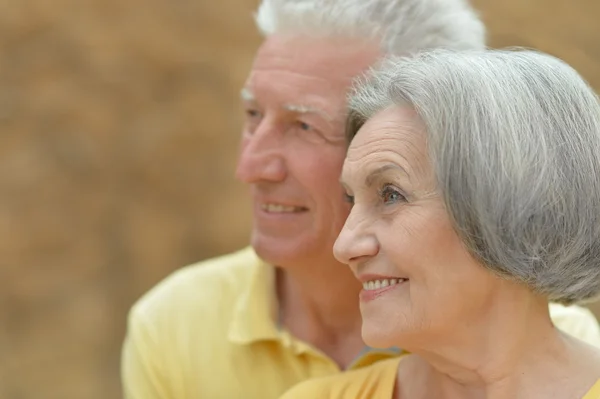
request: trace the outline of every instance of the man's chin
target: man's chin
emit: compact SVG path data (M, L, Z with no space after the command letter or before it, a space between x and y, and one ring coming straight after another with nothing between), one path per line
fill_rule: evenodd
M298 243L298 239L274 237L266 237L254 231L251 238L251 245L258 256L260 258L267 263L284 268L289 265L301 262L302 260L307 258L307 253L311 252L303 249Z

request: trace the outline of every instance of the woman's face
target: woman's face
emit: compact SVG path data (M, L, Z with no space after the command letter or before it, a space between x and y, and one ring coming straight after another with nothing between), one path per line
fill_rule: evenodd
M407 107L392 107L377 114L364 125L351 143L343 168L342 181L350 201L354 202L351 212L334 246L334 253L338 260L349 265L364 287L360 294L360 306L363 318L363 338L368 345L376 347L415 345L434 339L442 339L459 326L465 327L481 321L481 317L488 307L499 279L479 264L468 252L453 229L436 185L433 168L428 157L424 127L414 111Z

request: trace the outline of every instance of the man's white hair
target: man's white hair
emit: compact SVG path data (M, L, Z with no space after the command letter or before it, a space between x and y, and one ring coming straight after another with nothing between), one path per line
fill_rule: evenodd
M345 37L369 39L373 38L381 41L381 48L385 54L404 55L432 48L445 48L457 50L483 48L485 44L485 28L473 9L466 0L262 0L255 17L259 30L266 36L277 34L306 35L321 37Z

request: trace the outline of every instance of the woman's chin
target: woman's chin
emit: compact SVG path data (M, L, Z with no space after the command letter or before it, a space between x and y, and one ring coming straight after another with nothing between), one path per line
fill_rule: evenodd
M386 348L397 347L400 342L403 342L412 335L419 332L414 329L419 325L412 324L413 316L410 312L399 312L397 306L397 301L393 308L382 306L372 306L365 304L361 304L362 328L362 338L366 345L375 348Z
M383 328L381 324L373 323L368 323L363 321L362 330L362 337L365 344L372 348L385 349L397 346L397 341L396 337L391 335L387 329Z

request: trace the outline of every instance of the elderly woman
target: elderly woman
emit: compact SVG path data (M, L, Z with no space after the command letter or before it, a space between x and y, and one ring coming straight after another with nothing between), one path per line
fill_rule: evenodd
M437 51L388 62L359 85L350 99L349 137L351 141L341 179L354 206L334 248L335 256L350 267L364 287L360 295L364 342L375 347L400 346L410 354L356 371L300 384L287 393L284 398L519 399L600 399L600 354L596 349L555 329L548 314L548 301L570 304L591 300L600 293L600 105L597 97L573 69L553 57L529 51L444 52Z

